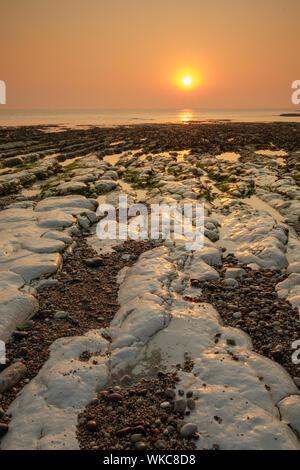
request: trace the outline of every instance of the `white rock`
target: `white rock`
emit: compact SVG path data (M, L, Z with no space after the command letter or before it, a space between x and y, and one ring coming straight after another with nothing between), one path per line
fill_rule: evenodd
M300 394L296 395L291 395L287 397L278 403L278 405L281 415L281 419L292 427L299 435L300 433Z
M218 272L212 267L207 264L200 258L196 256L195 258L195 255L191 262L190 271L190 278L193 279L201 281L208 280L216 280L220 277L219 276Z
M29 384L25 386L19 396L12 404L9 409L13 417L9 427L9 431L2 440L1 449L28 450L43 450L47 449L60 450L78 450L79 446L76 436L77 416L95 396L95 389L99 387L103 388L108 378L108 370L105 357L97 356L98 364L92 365L78 360L79 355L86 350L106 354L108 345L98 332L90 332L82 337L63 338L56 341L50 346L50 357L38 374Z

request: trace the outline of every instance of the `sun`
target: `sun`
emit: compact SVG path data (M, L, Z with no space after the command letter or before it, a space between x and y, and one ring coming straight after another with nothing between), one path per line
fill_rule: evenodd
M187 92L197 89L200 84L201 86L203 81L202 76L196 68L186 67L185 68L181 68L177 70L174 74L172 80L173 84L178 88Z
M183 82L182 80L184 86L187 87L191 86L192 82L192 81L191 77L187 76L183 78Z

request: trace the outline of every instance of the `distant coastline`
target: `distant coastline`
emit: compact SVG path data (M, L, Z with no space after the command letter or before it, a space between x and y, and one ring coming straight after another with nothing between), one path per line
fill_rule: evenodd
M300 113L282 113L284 114L280 114L280 116L287 117L300 117Z
M169 123L210 122L221 121L244 122L288 122L288 118L294 118L296 122L300 122L300 114L298 109L289 108L283 109L193 109L171 110L64 110L15 110L4 108L0 108L0 126L52 125L83 126L96 125L100 126L154 123Z

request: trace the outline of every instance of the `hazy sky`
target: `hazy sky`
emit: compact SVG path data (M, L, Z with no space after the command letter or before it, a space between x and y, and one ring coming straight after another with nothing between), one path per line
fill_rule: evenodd
M142 109L191 107L196 108L224 108L291 107L291 82L300 78L299 55L299 34L300 0L0 0L1 30L0 77L7 85L7 108L63 108ZM192 78L198 78L197 86L187 90L177 86L175 79L187 70L191 71Z

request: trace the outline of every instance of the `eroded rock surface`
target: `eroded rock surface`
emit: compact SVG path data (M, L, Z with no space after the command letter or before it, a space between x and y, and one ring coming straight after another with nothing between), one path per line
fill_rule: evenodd
M122 248L122 240L99 240L96 235L97 205L103 202L117 207L120 195L127 195L129 203L142 202L146 204L183 204L202 202L204 206L204 247L197 251L186 250L186 239L179 241L168 240L140 256L136 264L120 272L118 299L120 307L108 328L91 330L84 335L58 339L50 347L50 356L38 374L23 389L9 409L12 416L8 431L1 441L1 449L77 449L79 445L76 436L77 417L102 389L121 379L129 370L135 380L157 373L157 367L170 371L177 371L181 381L176 389L192 390L194 402L185 420L201 433L196 443L198 448L212 448L217 442L220 449L299 449L299 389L280 364L254 352L250 336L240 329L224 325L218 312L210 303L192 303L186 298L196 298L200 290L192 282L212 281L219 279L223 256L232 252L241 263L260 270L281 270L283 278L276 287L279 297L288 299L300 312L299 225L299 171L296 152L293 146L283 155L256 153L257 147L241 146L240 136L227 150L239 150L239 154L221 153L219 145L213 145L211 154L190 136L193 147L182 137L185 148L172 151L178 137L169 136L172 145L164 140L163 130L159 135L166 148L157 139L155 144L141 135L123 140L125 129L120 129L116 146L113 142L100 144L94 137L84 144L88 151L76 144L77 152L59 152L54 143L48 155L34 154L32 144L24 154L3 146L3 167L7 169L34 161L38 164L14 173L10 170L0 176L0 193L11 194L25 186L32 187L46 174L47 182L35 187L38 196L16 198L0 212L0 339L8 340L14 330L35 314L38 308L34 288L43 289L46 277L55 283L55 274L63 265L64 253L72 250L74 234L85 232L89 244L105 255ZM243 268L229 268L225 275L227 289L238 289L239 279L244 275ZM92 356L85 362L80 361L79 356L88 351ZM284 145L275 131L271 137L279 146ZM259 127L256 136L258 144L262 145L262 134ZM72 157L74 161L63 166L58 163ZM183 366L187 354L191 358L189 367ZM216 127L216 133L226 132Z

